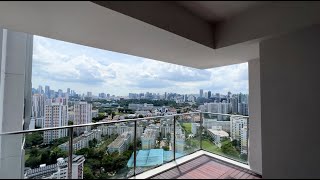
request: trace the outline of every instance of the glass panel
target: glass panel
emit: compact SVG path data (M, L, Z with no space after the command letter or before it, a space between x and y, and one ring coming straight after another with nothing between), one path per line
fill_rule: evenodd
M136 167L136 174L139 174L143 172L173 160L173 148L172 144L173 124L173 116L168 116L166 117L157 118L150 120L143 120L137 122L137 153L136 160L137 158Z
M75 155L83 155L85 158L83 173L84 173L84 179L91 179L95 178L104 179L124 179L130 176L129 172L134 168L132 167L128 167L127 164L133 152L134 122L120 122L122 123L117 123L105 125L96 125L89 127L90 131L85 131L77 137L73 139L73 150Z
M178 158L195 152L200 149L200 137L199 133L200 127L200 118L199 114L193 114L189 115L186 115L176 116L176 158Z
M68 178L68 151L62 150L59 146L64 143L69 143L68 129L60 129L58 130L41 131L37 132L28 133L24 134L25 140L24 148L25 152L24 160L25 158L25 168L24 170L25 178L32 179L42 179L46 178L53 179L53 178L62 179ZM73 173L73 178L82 179L82 173L80 172L78 173ZM84 158L78 157L80 160L77 162L78 166L83 166L83 162Z
M210 152L216 154L247 164L248 150L248 118L243 116L235 115L216 115L208 113L203 113L203 122L202 149Z

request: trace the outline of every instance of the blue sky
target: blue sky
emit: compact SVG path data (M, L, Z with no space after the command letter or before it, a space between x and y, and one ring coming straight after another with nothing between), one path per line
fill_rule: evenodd
M226 94L229 90L233 93L248 93L248 65L247 63L202 70L148 59L94 48L38 36L34 36L34 41L32 79L33 87L49 85L51 89L57 90L61 88L64 92L68 88L74 89L78 93L85 93L89 91L96 95L102 92L122 96L127 96L129 92L137 93L142 92L152 92L156 93L173 92L184 94L194 94L199 93L199 89L210 90L215 93L222 93Z

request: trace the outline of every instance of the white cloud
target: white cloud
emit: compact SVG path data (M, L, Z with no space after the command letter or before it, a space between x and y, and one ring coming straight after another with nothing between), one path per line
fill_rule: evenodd
M84 93L90 91L96 94L100 92L104 92L119 95L126 95L130 92L146 92L146 91L163 93L164 92L191 93L198 93L199 89L210 90L214 92L226 93L228 90L235 93L240 92L248 93L248 67L247 63L240 64L204 70L196 69L162 62L158 61L121 54L87 47L36 36L34 40L33 69L33 86L44 85L50 85L53 90L61 89L65 90L69 87L79 92Z

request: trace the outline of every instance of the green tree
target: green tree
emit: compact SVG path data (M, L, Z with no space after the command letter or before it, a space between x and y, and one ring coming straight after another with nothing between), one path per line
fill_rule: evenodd
M70 121L69 119L68 124L69 125L73 125L73 121Z
M25 144L26 144L26 148L29 148L33 146L42 144L43 142L43 138L41 133L39 132L34 132L26 135L26 139Z
M166 151L169 151L169 146L163 146L162 149Z
M51 150L47 149L43 151L42 151L40 160L42 164L43 163L49 164L50 163L49 159L50 161L50 151Z
M61 158L66 158L67 156L67 152L61 150L60 148L56 147L51 151L49 159L49 164L53 164L57 162L56 161L57 159L63 157Z
M31 156L26 160L25 165L27 167L29 167L33 169L33 168L37 168L40 164L40 159L39 158L34 156Z
M144 118L144 116L140 114L139 114L138 118Z
M84 165L84 168L83 173L84 179L95 179L95 177L92 172L90 167L89 167L86 165Z
M232 142L228 140L229 141L226 141L222 142L222 144L221 149L224 154L229 155L235 157L239 157L239 154L235 148L232 144Z
M36 148L32 148L30 152L30 156L31 156L35 157L39 155L40 151Z

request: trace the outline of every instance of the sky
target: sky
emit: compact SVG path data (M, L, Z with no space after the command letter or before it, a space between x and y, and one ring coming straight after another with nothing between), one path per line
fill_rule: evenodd
M225 94L229 91L233 93L248 93L248 64L244 63L221 67L202 70L163 62L140 57L123 54L57 40L47 38L38 36L34 36L33 53L32 80L33 87L49 85L51 89L55 90L62 89L65 93L67 88L70 88L78 93L84 93L91 92L95 95L103 92L118 96L128 96L128 93L150 92L155 93L173 92L181 94L198 94L200 89L207 91L209 90L214 93L220 93Z

